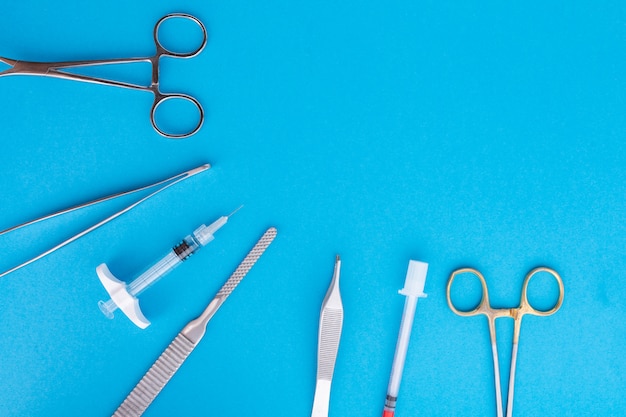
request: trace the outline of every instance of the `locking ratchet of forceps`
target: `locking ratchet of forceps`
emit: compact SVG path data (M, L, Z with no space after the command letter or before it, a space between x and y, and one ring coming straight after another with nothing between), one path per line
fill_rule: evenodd
M526 276L523 283L519 307L499 309L492 308L489 300L488 291L485 279L480 272L472 268L464 268L454 271L449 278L446 290L447 301L450 308L454 313L460 316L467 316L485 315L488 321L493 357L497 412L497 417L503 417L502 394L500 384L500 378L496 337L495 320L502 317L509 317L514 319L514 329L507 404L506 417L512 417L514 388L517 354L522 319L524 315L547 316L554 314L562 305L564 294L564 287L562 279L558 273L552 269L545 267L538 267L529 272ZM529 282L533 277L542 272L551 275L557 282L559 289L559 296L557 301L551 309L545 310L540 310L533 307L528 300L527 294ZM451 287L456 277L463 274L470 274L478 278L482 287L482 299L476 308L470 311L459 310L455 306L451 296Z
M161 57L188 58L197 56L203 49L207 42L207 30L201 21L192 15L179 13L173 13L163 17L156 23L153 34L156 48L155 55L146 57L57 62L30 62L0 57L0 61L12 67L0 72L0 77L11 75L31 75L52 77L100 84L132 89L152 92L154 96L150 117L153 128L162 136L174 139L186 138L196 133L202 126L204 119L204 112L202 107L196 99L186 94L172 93L162 93L159 88L159 62ZM151 85L139 85L130 83L66 72L72 68L113 64L139 63L137 62L149 62L152 66ZM164 47L159 40L159 30L162 24L169 19L184 19L193 21L201 28L203 40L198 48L188 52L174 52ZM160 105L169 100L173 99L191 102L199 112L199 119L197 125L189 131L184 133L175 133L167 132L159 127L155 119L156 112Z

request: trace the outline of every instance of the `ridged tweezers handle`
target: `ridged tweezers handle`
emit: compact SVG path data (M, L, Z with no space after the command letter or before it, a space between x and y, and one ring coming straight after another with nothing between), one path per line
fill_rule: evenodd
M134 417L141 416L186 359L196 346L180 333L178 335L161 355L144 376L115 412L112 417Z
M320 327L318 354L318 360L317 379L332 380L341 336L343 319L343 310L330 308L323 311Z

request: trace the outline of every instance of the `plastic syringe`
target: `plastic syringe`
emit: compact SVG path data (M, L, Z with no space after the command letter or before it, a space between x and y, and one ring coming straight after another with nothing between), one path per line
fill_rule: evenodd
M227 223L228 220L239 208L227 216L222 216L208 226L203 224L192 233L184 238L181 243L172 248L167 254L127 285L112 274L106 264L99 265L96 269L97 274L101 282L111 297L108 301L99 301L98 305L103 314L109 318L113 319L113 312L119 308L132 322L142 329L147 327L150 323L141 312L138 301L137 296L174 269L196 252L214 239L214 233Z
M395 412L397 398L406 357L418 297L427 297L423 292L427 273L428 263L410 260L404 287L399 293L406 296L404 308L390 377L383 413L383 417L393 417Z

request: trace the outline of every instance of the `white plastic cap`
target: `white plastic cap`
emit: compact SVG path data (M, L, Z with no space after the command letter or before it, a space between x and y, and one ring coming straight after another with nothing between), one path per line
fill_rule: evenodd
M426 297L427 295L423 293L428 268L428 264L423 262L410 260L407 273L404 287L399 293L406 296L421 297Z

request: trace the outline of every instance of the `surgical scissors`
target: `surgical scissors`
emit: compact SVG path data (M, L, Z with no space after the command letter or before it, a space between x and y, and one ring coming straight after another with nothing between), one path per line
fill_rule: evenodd
M0 57L0 62L7 64L11 67L0 72L0 77L11 75L27 75L46 76L78 81L94 83L119 87L152 92L154 96L150 117L153 128L164 137L175 139L185 138L194 134L201 128L204 118L203 108L197 100L189 95L176 93L162 93L159 88L159 62L161 57L188 58L197 56L203 49L207 42L207 30L201 21L192 15L179 13L173 13L162 17L155 25L153 35L156 48L155 55L147 57L57 62L32 62ZM67 72L73 68L112 64L138 63L139 62L149 62L152 66L152 73L150 85L141 85ZM165 48L159 40L159 30L162 24L169 19L186 19L195 22L201 29L203 38L199 47L189 52L175 52ZM199 119L197 125L189 131L184 133L175 133L167 132L159 127L155 119L157 108L166 101L173 99L184 100L192 103L199 112Z
M447 301L450 308L455 314L466 317L480 315L486 315L488 322L493 358L497 412L497 417L503 417L502 396L500 385L500 377L496 339L495 320L502 317L509 317L514 319L514 331L509 380L509 384L506 417L512 417L514 385L517 355L519 338L522 319L524 315L548 316L554 314L562 305L564 294L564 288L562 279L558 273L552 269L545 267L538 267L529 272L526 276L523 283L521 297L519 306L515 308L504 308L498 309L492 308L489 300L488 291L485 279L478 270L471 268L462 268L454 271L448 281L446 291ZM542 272L550 274L557 282L559 289L558 299L552 308L547 310L541 310L533 307L528 300L527 294L529 282L533 277ZM482 287L482 298L477 307L472 310L460 310L456 308L451 297L451 288L455 278L463 274L470 274L478 278Z

